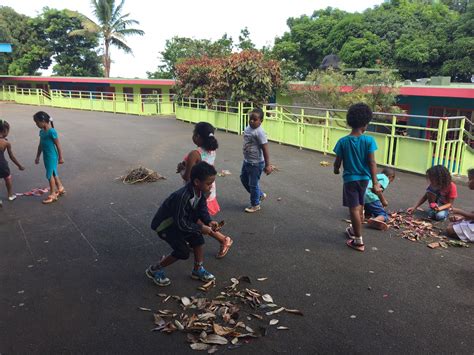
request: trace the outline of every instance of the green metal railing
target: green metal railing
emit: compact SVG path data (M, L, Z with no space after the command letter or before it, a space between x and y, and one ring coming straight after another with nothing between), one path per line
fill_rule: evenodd
M373 136L377 143L376 159L378 164L395 167L402 170L424 174L429 167L440 164L445 166L454 174L466 175L469 168L474 167L474 152L471 146L473 137L470 131L465 129L467 123L472 128L472 123L465 117L435 117L398 114L374 113L374 119L369 126L367 134ZM309 107L298 107L274 105L265 105L264 109L265 117L263 124L269 140L302 148L314 150L328 154L333 154L333 149L338 139L349 133L345 118L346 111ZM248 123L248 112L253 108L253 104L241 102L234 104L222 100L209 106L201 99L188 98L177 101L175 109L177 119L192 122L206 121L220 129L241 134ZM410 118L429 119L432 127L420 127L406 124ZM448 128L450 122L454 124L455 128Z
M369 126L367 134L373 136L377 143L376 159L379 164L394 167L398 169L424 174L427 168L433 165L442 164L455 174L467 175L467 170L474 167L473 132L473 123L465 117L437 117L379 113L374 113L374 119ZM139 115L170 115L175 114L177 119L192 122L207 121L219 129L240 134L248 124L248 112L253 109L253 104L245 102L232 103L224 100L215 101L211 106L202 99L188 98L175 101L173 95L144 95L82 91L54 90L47 92L40 89L26 89L3 85L0 89L0 100L25 104ZM265 118L263 126L270 140L281 143L331 154L338 139L349 133L345 118L346 111L309 107L298 107L275 105L264 105ZM430 127L407 125L410 118L430 120Z
M41 89L22 88L18 88L14 86L2 86L0 93L0 100L9 101L13 101L22 104L39 105L75 109L142 115L174 115L174 95L148 94L135 94L85 91L67 90L52 90L48 92Z

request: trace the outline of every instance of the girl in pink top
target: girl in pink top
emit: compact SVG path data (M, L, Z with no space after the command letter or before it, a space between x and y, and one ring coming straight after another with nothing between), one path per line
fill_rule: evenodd
M457 188L452 179L448 169L441 165L437 165L432 167L426 171L426 176L430 183L425 193L415 206L408 208L407 212L412 213L418 209L423 204L427 201L429 204L429 209L428 214L429 218L439 221L445 220L448 216L449 211L452 207L454 201L457 197Z
M192 139L197 148L188 153L182 162L178 164L177 171L182 177L185 182L189 182L192 167L201 161L205 161L211 165L214 165L218 143L214 135L215 129L212 125L206 122L198 122L195 126ZM216 230L211 236L220 242L221 246L220 250L216 257L218 258L222 258L227 254L234 240L227 236ZM216 195L216 185L214 181L211 189L210 194L207 198L207 205L209 213L212 216L216 215L220 210Z

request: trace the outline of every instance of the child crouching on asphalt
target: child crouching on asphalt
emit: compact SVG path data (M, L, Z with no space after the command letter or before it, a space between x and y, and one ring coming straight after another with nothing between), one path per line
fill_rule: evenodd
M388 202L383 194L383 192L387 189L388 185L394 181L395 177L395 171L391 168L384 168L380 174L377 174L377 178L382 190L378 193L372 192L372 181L369 181L365 196L364 204L365 216L366 218L370 217L368 220L368 226L372 228L385 231L389 228L387 223L389 218L384 208L388 206Z
M448 237L457 238L465 242L474 242L474 212L469 212L456 208L452 208L452 213L455 214L449 218L453 223L449 224L447 228L446 233ZM474 168L468 171L468 177L469 181L468 185L469 189L474 190Z
M207 282L216 278L203 267L203 247L204 241L203 234L210 235L218 225L217 221L212 221L207 208L207 197L215 180L217 173L213 166L205 162L201 161L193 167L191 171L190 182L180 189L171 194L161 205L152 221L151 228L157 232L158 236L169 244L173 250L171 254L165 257L158 263L150 266L144 273L159 286L168 286L171 282L165 275L164 269L178 260L185 260L189 258L189 246L194 250L194 268L191 274L191 278Z
M448 169L441 165L437 165L430 168L426 171L426 176L430 183L424 194L415 206L408 208L407 211L410 215L428 200L430 210L428 213L428 217L437 221L442 221L447 219L449 211L452 207L454 201L457 197L457 188L452 179Z

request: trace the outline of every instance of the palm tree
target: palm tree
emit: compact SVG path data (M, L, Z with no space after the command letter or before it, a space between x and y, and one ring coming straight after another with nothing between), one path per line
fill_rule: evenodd
M126 28L132 25L139 25L138 21L128 18L130 14L122 14L122 12L125 0L121 0L120 4L116 7L115 0L91 0L94 15L97 19L97 23L84 15L74 11L68 11L71 16L79 18L84 29L74 30L69 33L70 36L85 36L89 34L98 34L103 41L103 61L105 77L109 77L111 64L110 47L112 45L122 50L127 53L132 54L132 50L125 41L125 37L131 35L144 35L144 31L136 28Z

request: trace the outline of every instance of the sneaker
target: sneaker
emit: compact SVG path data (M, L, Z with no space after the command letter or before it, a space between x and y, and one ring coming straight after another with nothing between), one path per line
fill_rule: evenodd
M245 212L249 213L253 213L259 211L261 209L260 205L255 205L257 206L252 206L245 208Z
M153 280L153 282L159 286L167 286L171 283L170 279L166 277L164 271L161 269L154 271L152 271L151 266L146 269L145 273L147 277Z
M267 194L266 193L262 193L260 197L260 201L264 201L267 197Z
M8 197L9 202L10 201L14 201L17 197L16 195L12 195Z
M202 266L197 270L195 270L193 269L191 276L193 279L200 280L204 282L207 282L215 279L215 276L206 270Z

